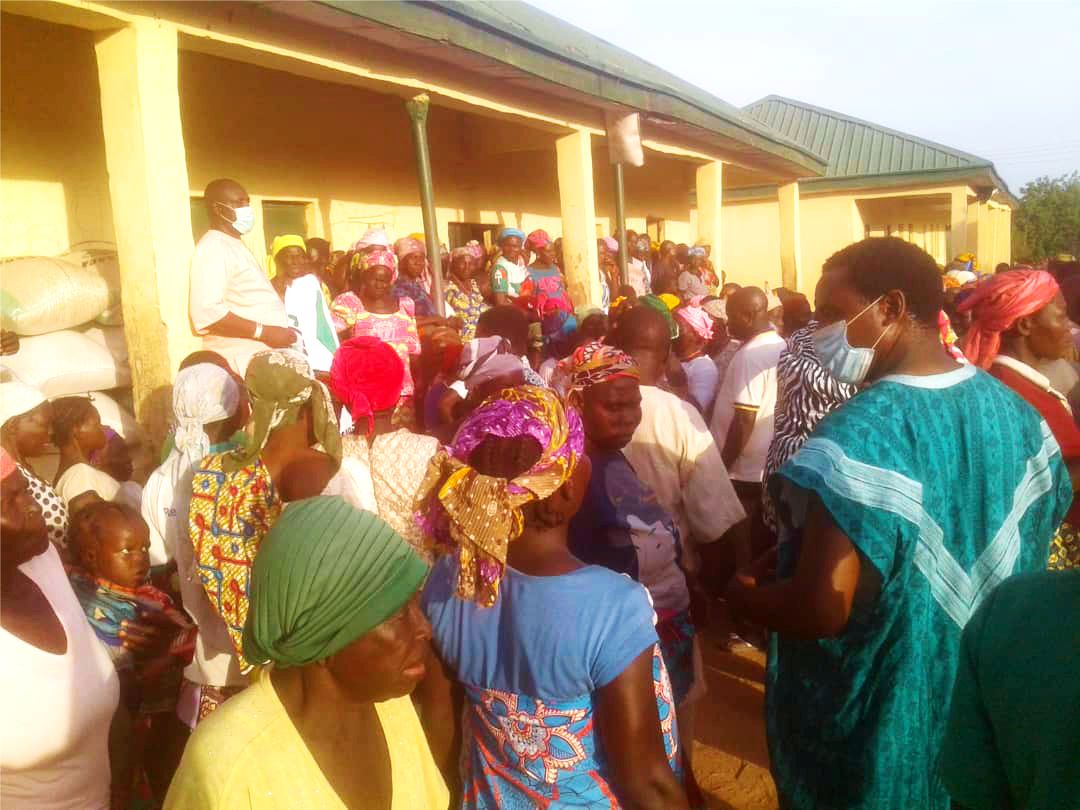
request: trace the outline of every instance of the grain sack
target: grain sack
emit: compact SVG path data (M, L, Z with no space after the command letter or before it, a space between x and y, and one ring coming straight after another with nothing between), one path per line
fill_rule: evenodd
M119 365L108 348L80 332L65 330L52 333L22 338L18 353L3 358L3 364L9 368L25 383L39 389L47 397L52 398L114 388L130 384L130 369Z
M57 257L21 257L0 260L0 325L23 336L40 335L81 325L91 321L119 302L120 287L118 266L115 251L89 250L74 251Z

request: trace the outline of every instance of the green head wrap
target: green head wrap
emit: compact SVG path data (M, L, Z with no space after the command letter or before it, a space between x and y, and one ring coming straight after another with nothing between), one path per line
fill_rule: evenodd
M280 669L319 662L337 653L399 611L420 587L429 571L427 566L391 527L374 514L354 508L339 497L320 496L290 504L264 540L253 564L250 605L243 635L243 656L256 665L271 662Z
M259 457L273 430L296 423L301 407L311 401L313 424L315 437L326 453L339 462L342 456L341 437L329 394L325 386L317 380L303 355L291 350L276 350L257 353L250 361L244 378L252 409L251 422L251 440L248 445L229 454L222 463L225 473L234 473L251 464Z
M668 325L673 340L678 337L679 329L670 309L666 303L659 297L654 295L646 295L638 298L638 303L652 308L660 313Z

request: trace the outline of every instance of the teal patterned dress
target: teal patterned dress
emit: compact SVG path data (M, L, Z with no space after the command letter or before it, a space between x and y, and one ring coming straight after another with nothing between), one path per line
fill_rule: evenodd
M836 638L807 641L773 634L767 679L766 716L773 775L784 808L909 808L949 810L949 799L936 767L957 668L961 631L973 612L999 582L1013 574L1045 568L1048 544L1072 500L1071 483L1057 444L1042 418L1017 395L986 373L968 366L937 376L884 378L826 418L799 452L769 481L782 525L778 574L788 577L795 568L809 493L815 495L860 552L863 574L847 628Z

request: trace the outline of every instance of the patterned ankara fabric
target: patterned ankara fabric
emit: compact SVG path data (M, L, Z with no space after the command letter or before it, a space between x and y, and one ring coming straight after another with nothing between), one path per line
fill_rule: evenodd
M800 529L812 493L859 551L867 577L877 574L878 596L857 596L846 628L834 638L809 641L772 635L766 690L766 717L773 775L784 807L917 808L947 810L950 801L936 768L958 664L961 629L994 587L1012 574L1045 568L1048 544L1072 500L1071 482L1052 433L1037 413L1006 387L971 365L927 377L886 376L824 419L798 453L770 480L781 524L778 576L790 577L797 561Z
M502 391L489 399L462 423L449 450L440 450L431 461L417 496L425 529L439 552L454 550L459 563L458 592L461 598L490 606L496 601L509 543L520 535L524 527L523 505L548 498L570 478L585 448L581 419L574 408L565 409L556 394L548 389L527 385ZM478 473L467 463L470 456L479 445L491 436L507 438L531 437L541 446L541 456L533 467L511 481Z
M400 298L412 299L414 306L414 314L418 317L434 317L438 315L432 299L427 291L418 280L401 275L394 283L392 292Z
M465 688L461 768L464 810L525 810L560 807L620 808L596 728L595 693L615 680L642 653L652 652L654 692L666 751L673 771L680 775L677 725L671 686L657 642L653 611L644 588L629 578L594 565L561 576L532 577L508 568L500 598L490 609L456 597L454 584L455 568L451 558L437 562L420 601L432 625L434 646Z
M335 298L332 308L335 326L338 331L351 330L350 337L373 336L392 346L398 353L405 365L405 377L402 390L402 402L413 396L415 388L409 361L409 356L420 354L421 346L415 318L414 302L409 298L399 298L398 312L386 314L373 313L366 310L358 296L351 292L345 292Z
M444 292L446 304L450 309L449 316L461 319L463 325L462 332L462 341L468 341L474 339L479 316L489 308L475 280L470 278L468 282L468 289L464 290L458 285L457 281L451 278L447 283ZM457 250L467 250L461 247Z
M778 390L776 406L774 436L769 448L762 481L768 482L770 476L797 452L823 418L853 396L858 391L856 387L839 382L821 366L814 350L812 336L817 324L813 321L805 328L794 332L788 339L788 348L780 354L777 371ZM777 528L774 504L767 486L763 492L763 517L769 528L775 532Z
M249 605L252 565L261 542L281 514L283 504L264 465L257 459L251 464L232 473L224 472L225 454L207 456L196 468L192 483L193 491L189 511L190 536L194 548L196 569L212 605L224 621L230 638L235 648L242 671L246 673L252 668L242 655L242 636Z

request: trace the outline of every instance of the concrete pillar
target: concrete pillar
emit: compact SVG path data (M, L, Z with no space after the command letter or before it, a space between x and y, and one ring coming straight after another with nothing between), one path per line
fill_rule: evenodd
M718 273L722 270L720 258L722 231L721 219L722 211L722 184L723 164L719 161L713 161L698 167L696 171L697 229L698 239L704 239L711 247L711 260Z
M997 232L997 242L999 254L998 261L1009 262L1011 265L1013 260L1011 250L1011 220L1013 213L1012 208L1004 208L998 212L999 218Z
M991 208L988 202L979 202L976 214L976 236L974 248L980 272L993 272L997 262L995 249L996 211Z
M958 255L968 251L967 231L968 227L968 197L966 188L954 189L950 192L951 199L950 210L950 228L947 253L947 262L952 260Z
M164 436L170 411L172 376L182 358L197 346L188 318L188 280L193 244L186 159L181 126L178 84L178 42L176 29L158 20L138 20L123 28L100 36L96 45L105 149L120 270L125 332L132 372L136 415L154 440Z
M799 209L799 189L797 181L780 186L778 190L780 228L780 253L782 286L790 290L808 293L813 291L802 291L800 222Z
M556 140L557 166L561 208L563 248L565 272L570 294L575 306L600 306L602 299L599 272L591 142L591 134L586 131L579 131ZM612 289L611 294L614 299L616 291Z

